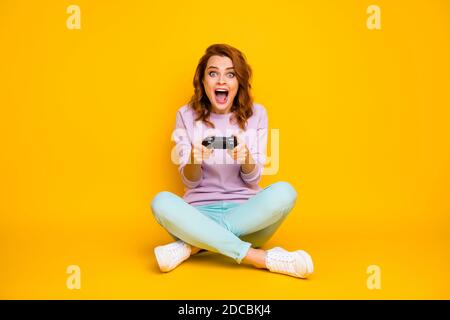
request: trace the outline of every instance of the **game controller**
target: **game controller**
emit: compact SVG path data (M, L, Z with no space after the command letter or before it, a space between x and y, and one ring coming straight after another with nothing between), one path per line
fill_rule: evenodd
M206 138L202 141L202 145L210 149L234 149L237 145L237 140L236 136L224 137L219 137L211 136Z

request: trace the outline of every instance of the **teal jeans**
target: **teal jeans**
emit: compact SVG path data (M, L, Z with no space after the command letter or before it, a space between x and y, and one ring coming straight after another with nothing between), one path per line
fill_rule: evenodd
M187 203L180 197L172 192L164 191L158 193L151 202L151 209L157 222L176 240L180 240L202 249L222 254L236 260L239 265L251 246L258 248L270 239L294 206L297 198L297 193L290 183L282 181L269 185L243 203L238 203L219 201L213 204L201 205L191 205Z

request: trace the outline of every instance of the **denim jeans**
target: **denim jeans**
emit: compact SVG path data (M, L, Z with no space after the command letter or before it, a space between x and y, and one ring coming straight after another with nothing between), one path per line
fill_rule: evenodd
M295 205L297 193L290 183L282 181L269 185L243 203L237 203L222 201L205 205L190 205L177 195L167 191L160 192L152 199L151 208L157 222L176 240L180 239L196 247L210 251L220 253L233 259L240 263L247 254L250 247L259 247L269 240Z

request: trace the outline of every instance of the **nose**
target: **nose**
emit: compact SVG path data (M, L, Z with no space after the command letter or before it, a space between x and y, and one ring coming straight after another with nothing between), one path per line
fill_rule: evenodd
M226 80L225 75L222 75L218 77L218 82L221 84L225 83L225 81L226 83L225 78Z

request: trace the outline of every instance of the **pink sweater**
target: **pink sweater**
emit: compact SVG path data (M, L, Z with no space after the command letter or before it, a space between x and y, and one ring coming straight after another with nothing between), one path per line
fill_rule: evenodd
M246 130L242 131L236 123L230 121L232 113L224 114L211 113L209 120L214 123L215 128L208 127L201 121L194 121L195 113L188 105L184 105L177 111L175 128L172 140L176 142L174 160L177 165L181 178L185 187L183 199L191 205L202 205L214 203L221 201L243 203L262 189L258 184L260 180L266 159L268 124L267 112L261 104L253 104L253 115L248 120ZM215 149L213 155L202 163L202 177L197 181L189 181L184 174L183 169L189 160L191 149L191 142L198 142L209 136L229 136L240 131L256 164L254 170L246 174L241 171L241 165L235 160L223 149Z

